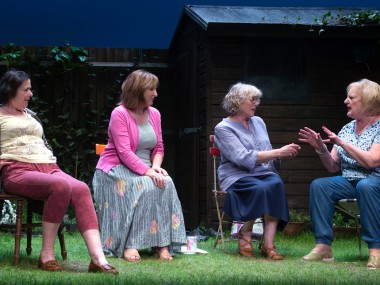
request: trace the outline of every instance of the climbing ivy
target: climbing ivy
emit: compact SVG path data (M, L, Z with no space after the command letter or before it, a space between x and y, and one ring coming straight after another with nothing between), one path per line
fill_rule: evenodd
M350 27L361 27L367 25L376 25L380 24L380 12L376 10L369 9L367 10L360 10L354 11L347 13L342 13L334 15L331 11L328 11L319 18L314 19L314 21L319 28L319 34L325 31L325 27L332 24L337 25L344 25ZM314 27L311 27L310 31L314 31Z
M39 48L17 47L13 43L0 48L0 74L11 68L23 70L29 73L31 77L33 92L33 97L28 107L37 112L43 123L45 134L53 149L59 165L64 171L90 185L98 158L95 154L94 149L96 143L105 141L110 113L115 105L118 98L117 89L113 87L107 94L106 104L99 112L91 94L94 89L94 84L97 74L91 71L88 50L65 43L61 46L46 48ZM115 81L115 86L120 83Z

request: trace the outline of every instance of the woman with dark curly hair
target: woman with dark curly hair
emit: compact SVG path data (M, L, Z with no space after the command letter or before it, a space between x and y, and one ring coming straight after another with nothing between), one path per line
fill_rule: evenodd
M63 172L56 163L56 159L44 136L42 125L36 114L27 108L29 102L33 95L31 88L31 81L28 75L22 71L11 70L6 72L0 81L0 143L0 167L5 193L17 195L37 200L45 201L42 220L42 247L37 267L47 271L60 271L62 266L55 260L54 245L58 230L68 207L70 203L75 211L78 227L84 239L91 258L88 272L119 273L113 266L109 265L102 250L97 219L89 187L84 183Z

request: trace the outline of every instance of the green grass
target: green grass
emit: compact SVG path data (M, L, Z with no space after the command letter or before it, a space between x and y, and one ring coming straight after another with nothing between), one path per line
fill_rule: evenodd
M279 251L285 255L285 261L271 262L261 257L255 243L255 258L244 258L237 253L237 241L227 242L227 253L223 251L221 245L213 249L213 238L205 242L198 242L198 247L209 252L208 254L186 255L177 255L172 262L159 261L153 258L149 250L141 252L142 261L138 263L128 263L121 259L115 258L108 258L109 262L121 272L118 276L112 276L86 273L89 259L85 245L79 233L65 235L66 245L68 253L68 260L61 263L63 267L62 272L52 273L43 271L37 268L37 262L42 238L38 236L33 237L33 251L30 257L25 253L26 239L22 238L22 245L21 262L19 266L12 266L14 239L12 235L0 232L0 284L148 284L222 284L226 285L239 284L379 284L380 270L369 270L365 268L368 257L366 246L363 242L363 257L359 256L356 238L338 238L334 244L334 253L336 261L332 263L310 262L301 261L301 257L309 252L314 245L312 234L308 232L296 237L288 237L278 234L276 238L276 244ZM59 246L57 241L56 248L56 258L60 261Z

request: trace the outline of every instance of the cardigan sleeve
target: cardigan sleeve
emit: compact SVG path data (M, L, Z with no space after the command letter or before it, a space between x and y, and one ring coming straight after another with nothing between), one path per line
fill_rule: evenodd
M110 132L112 136L117 155L122 163L132 171L142 175L146 172L149 168L141 159L137 157L135 153L135 149L132 149L133 144L137 146L138 136L138 131L134 130L134 126L135 122L131 122L132 119L122 112L116 110L111 114L110 125ZM136 140L136 143L135 143L131 140Z

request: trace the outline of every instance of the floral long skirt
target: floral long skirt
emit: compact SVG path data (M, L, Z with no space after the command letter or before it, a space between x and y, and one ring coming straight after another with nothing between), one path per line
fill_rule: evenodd
M93 180L94 198L96 202L99 215L100 231L103 249L106 254L115 256L122 257L125 248L144 249L154 247L159 247L171 245L180 245L186 243L186 233L181 205L173 182L171 178L167 176L165 187L161 189L155 186L151 178L147 176L141 176L131 171L126 167L121 164L111 169L108 174L98 169L95 172Z

